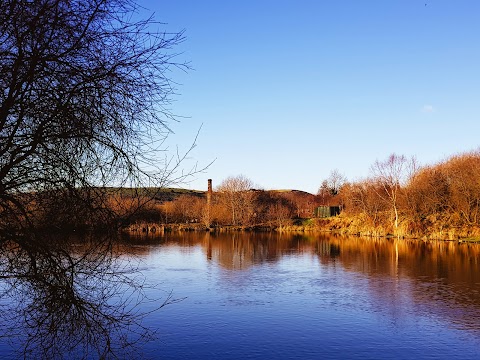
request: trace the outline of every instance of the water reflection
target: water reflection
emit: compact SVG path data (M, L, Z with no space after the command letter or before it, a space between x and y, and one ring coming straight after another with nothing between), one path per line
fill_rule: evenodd
M133 260L135 249L114 241L110 235L101 236L97 234L82 237L50 236L43 234L37 237L27 237L17 236L16 241L2 242L0 248L0 321L2 325L0 335L0 357L39 358L51 359L62 358L97 358L124 357L139 350L136 344L143 344L153 338L153 332L141 324L145 314L138 308L151 300L144 296L146 291ZM159 302L155 308L160 308L165 303ZM128 250L128 260L123 257ZM171 300L167 296L163 302Z
M480 245L476 244L450 242L364 238L352 237L348 238L325 235L315 235L267 233L183 233L181 234L166 234L162 237L145 239L139 238L132 240L138 245L143 244L143 249L147 252L157 247L180 246L183 250L200 246L207 261L215 264L228 271L247 271L263 264L275 264L290 256L308 255L316 258L320 266L327 270L341 268L343 272L351 273L355 279L368 289L370 299L366 299L384 310L393 321L398 321L405 312L415 312L420 316L431 316L443 318L454 328L480 331ZM232 281L228 276L224 281Z
M129 237L130 250L140 253L147 254L156 246L178 245L184 247L203 246L207 259L217 262L226 269L241 270L260 263L277 261L287 254L316 254L321 262L326 265L333 261L340 261L345 268L368 273L384 273L392 276L407 275L415 277L419 275L440 278L446 278L457 281L479 282L480 273L471 270L480 267L480 244L432 241L384 239L332 236L327 234L313 235L270 233L208 233L196 233L186 232L177 234L166 234L156 237Z

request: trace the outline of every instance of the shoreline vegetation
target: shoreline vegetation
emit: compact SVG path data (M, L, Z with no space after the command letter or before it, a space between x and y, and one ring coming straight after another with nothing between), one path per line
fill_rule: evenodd
M480 150L452 156L436 164L420 167L413 158L393 154L383 161L377 161L372 165L370 178L349 182L336 169L322 183L316 195L297 190L264 190L254 189L253 182L244 176L228 177L213 191L211 180L206 191L175 189L162 189L127 221L123 229L131 233L149 233L169 231L209 231L213 232L234 231L327 232L339 234L374 237L389 237L430 240L480 241ZM121 217L129 212L128 196L119 196L111 207Z
M377 238L399 238L403 239L432 240L467 242L476 242L480 243L480 227L468 228L432 229L431 233L425 234L397 233L396 235L383 228L373 228L363 225L360 218L349 218L342 216L337 216L332 218L322 219L317 219L313 218L301 220L302 224L281 226L268 225L236 226L231 225L213 226L208 227L202 224L194 223L179 224L173 223L168 224L137 222L123 228L122 232L132 235L160 235L165 233L178 232L209 232L213 233L234 232L277 232L310 233L327 233L344 236L353 236Z
M114 232L120 231L132 234L152 234L173 231L195 231L224 232L228 231L323 232L352 236L362 236L378 238L399 238L429 240L470 241L480 242L480 150L452 156L438 164L420 167L411 159L393 154L383 161L378 161L371 167L371 177L349 182L336 169L321 184L316 195L300 190L267 190L255 188L254 183L243 175L226 178L214 189L209 179L207 191L160 187L139 187L125 188L105 187L55 189L50 191L26 192L17 194L16 202L21 202L28 217L28 227L18 218L20 225L12 234L20 234L26 231L47 233ZM7 227L8 217L0 220Z

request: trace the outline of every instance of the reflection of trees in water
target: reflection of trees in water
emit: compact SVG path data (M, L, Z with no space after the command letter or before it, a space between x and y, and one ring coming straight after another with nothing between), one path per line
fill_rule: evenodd
M208 240L208 251L209 257L220 264L224 268L237 270L246 269L257 264L265 262L277 262L283 255L301 252L311 252L311 246L307 237L301 235L295 236L295 235L272 232L259 233L249 232L234 232L228 233L212 234Z
M113 243L100 236L90 237L80 243L46 236L37 239L41 244L32 243L31 236L25 243L20 236L18 242L2 243L0 258L0 271L3 283L1 288L0 313L3 332L1 336L6 338L12 344L14 349L22 352L24 358L82 358L86 357L103 358L114 356L125 357L129 352L136 353L143 342L153 339L154 332L142 325L142 320L148 314L139 312L139 305L145 306L145 301L154 301L145 296L146 287L136 271L134 265L119 259L119 254L114 248ZM163 302L157 303L152 308L160 308L170 300L168 296Z
M480 282L480 245L448 242L366 238L353 237L347 238L328 235L317 235L269 233L239 233L200 234L183 234L180 241L183 245L194 246L202 245L208 261L214 261L224 268L232 270L243 270L262 263L280 261L284 256L294 254L316 254L319 262L326 267L342 267L345 271L365 275L357 286L367 286L373 306L378 303L386 302L392 305L384 310L395 321L402 318L402 314L414 312L420 314L431 313L446 319L452 323L459 323L463 327L479 330L480 318L480 294L477 287ZM175 235L171 234L169 240L170 244L175 244Z
M362 238L333 238L328 242L341 248L341 254L337 259L347 271L367 274L369 290L373 299L383 299L391 303L392 318L399 319L404 312L415 311L418 315L431 314L448 319L449 323L480 332L480 294L477 288L480 281L480 244L459 244L454 242L405 240L393 240ZM328 257L320 255L320 261L327 266L330 261Z

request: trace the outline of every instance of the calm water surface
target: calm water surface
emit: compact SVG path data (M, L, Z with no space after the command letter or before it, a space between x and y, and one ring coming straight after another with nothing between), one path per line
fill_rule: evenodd
M416 359L480 359L480 246L447 242L431 242L271 234L195 234L187 233L152 239L131 239L135 244L130 250L142 263L143 272L148 280L176 298L186 298L181 302L167 306L149 317L146 324L159 329L159 340L149 345L145 355L155 358L172 359Z

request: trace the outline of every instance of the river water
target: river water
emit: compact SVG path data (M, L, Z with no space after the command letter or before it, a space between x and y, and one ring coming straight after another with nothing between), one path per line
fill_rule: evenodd
M134 239L134 251L149 282L183 301L164 307L147 318L147 325L158 329L159 340L147 345L145 356L166 359L464 359L480 359L480 246L475 244L335 237L321 235L261 234L243 233L211 234L186 233L151 239Z
M265 233L224 233L218 234L186 232L145 237L131 237L117 244L120 263L132 263L140 269L136 279L145 280L144 290L150 301L140 300L140 313L150 312L142 324L157 331L157 339L149 342L128 358L175 359L480 359L480 244L361 238L349 238L320 235ZM61 279L62 271L54 273L49 266L43 277L19 276L0 300L0 310L17 301L20 309L19 316L7 310L1 312L0 358L13 358L11 347L27 348L22 357L29 358L40 347L38 358L50 358L50 344L44 341L56 341L59 350L55 357L80 358L82 353L82 343L86 338L78 329L68 330L67 314L73 309L66 302L65 292L58 290L53 279ZM85 273L81 267L74 280L85 299L108 293L110 287L98 288L111 270L94 262ZM62 357L62 344L73 344L80 346L73 352ZM179 301L154 311L170 295ZM96 329L101 335L91 341L89 346L102 342L102 329ZM20 327L6 328L19 319ZM92 351L85 358L102 357ZM28 334L21 330L24 317ZM69 343L63 334L72 337ZM88 334L93 328L83 328Z

